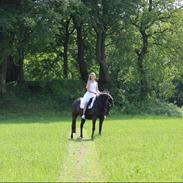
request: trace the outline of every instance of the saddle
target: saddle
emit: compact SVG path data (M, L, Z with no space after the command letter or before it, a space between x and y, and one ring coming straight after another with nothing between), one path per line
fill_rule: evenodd
M91 97L87 105L87 109L91 109L92 108L96 97L92 97L92 99Z

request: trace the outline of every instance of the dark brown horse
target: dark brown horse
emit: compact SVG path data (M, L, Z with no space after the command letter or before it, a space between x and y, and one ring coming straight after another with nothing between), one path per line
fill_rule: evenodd
M94 102L92 109L87 109L85 113L86 119L88 119L92 120L92 134L91 138L93 139L95 128L96 120L99 119L99 133L100 135L102 130L102 126L105 116L107 116L109 112L109 111L113 104L113 99L111 95L107 93L102 93L98 96L97 96ZM77 132L76 131L76 122L77 116L82 115L82 110L80 107L81 98L79 98L75 100L72 105L72 119L71 134L71 138L73 138L73 133ZM81 119L80 130L80 137L83 138L83 126L85 122L85 119Z

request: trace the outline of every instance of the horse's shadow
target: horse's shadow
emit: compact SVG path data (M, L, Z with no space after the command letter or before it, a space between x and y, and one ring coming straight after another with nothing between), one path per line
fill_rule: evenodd
M81 138L79 137L71 139L72 138L68 138L69 141L75 142L79 143L77 142L91 142L100 137L100 135L95 135L95 137L93 138Z

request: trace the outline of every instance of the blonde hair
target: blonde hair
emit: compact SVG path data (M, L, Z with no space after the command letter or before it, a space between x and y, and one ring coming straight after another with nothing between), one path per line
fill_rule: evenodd
M91 76L94 75L96 78L96 74L93 72L92 71L89 75L89 80L91 80Z

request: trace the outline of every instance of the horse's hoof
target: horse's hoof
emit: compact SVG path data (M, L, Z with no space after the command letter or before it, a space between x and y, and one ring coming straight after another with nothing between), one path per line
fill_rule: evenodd
M71 136L71 139L73 139L73 133Z

